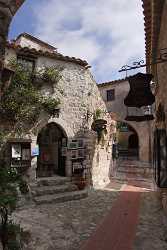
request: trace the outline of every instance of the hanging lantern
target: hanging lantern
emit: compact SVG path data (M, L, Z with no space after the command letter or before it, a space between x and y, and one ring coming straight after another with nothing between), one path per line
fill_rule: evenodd
M130 77L129 78L130 90L127 96L124 100L124 104L129 107L137 107L139 108L143 106L148 106L152 105L155 101L155 98L151 91L150 87L150 83L152 79L153 76L151 74L147 74L139 73L135 75Z
M153 76L150 74L137 73L136 75L129 77L130 90L128 94L124 100L124 103L127 107L127 116L124 120L130 121L134 121L139 122L152 120L155 118L154 117L152 113L152 109L151 105L155 102L155 98L151 91L150 87L150 83L152 79Z

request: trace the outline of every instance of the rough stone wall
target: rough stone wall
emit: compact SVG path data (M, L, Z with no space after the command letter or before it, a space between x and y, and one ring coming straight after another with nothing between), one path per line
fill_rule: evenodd
M104 145L97 144L97 137L96 132L91 131L91 125L93 121L93 114L98 107L106 112L106 107L104 101L102 99L95 81L90 71L82 66L74 63L70 63L45 57L39 57L36 62L36 68L39 69L45 66L55 66L62 67L62 78L57 84L43 83L41 91L45 95L59 97L61 101L59 118L53 118L49 117L45 114L41 114L41 116L35 130L29 131L33 146L37 143L37 136L41 129L48 123L53 122L61 126L66 133L68 138L76 138L81 136L85 137L89 151L85 164L89 165L91 167L92 183L95 186L101 186L107 184L109 181L110 173L112 166L112 155L111 151L112 143L112 132L109 130L114 126L114 122L110 117L105 114L104 115L108 122L108 135L105 139ZM36 160L38 160L33 158L32 163L32 167L29 173L29 177L32 181L35 178ZM15 51L12 49L6 49L6 63L12 57L16 57ZM69 158L67 155L66 166L66 173L69 177L71 174L71 163ZM86 118L87 110L91 114L87 122Z
M127 114L127 109L125 105L124 104L124 99L127 95L129 91L129 82L124 80L114 84L99 85L99 89L102 97L106 104L108 111L114 113L117 120L126 122L127 123L134 128L138 135L139 141L139 159L142 161L149 162L150 160L151 149L150 148L150 130L151 122L130 122L125 120L125 118ZM111 89L115 89L115 100L111 101L107 101L107 98L106 91Z
M159 104L161 103L164 107L165 115L165 121L162 125L162 123L154 123L152 127L152 134L156 126L158 128L165 128L167 131L167 62L163 62L165 63L157 64L157 67L152 67L151 70L154 76L154 80L156 84L156 109L157 109ZM163 14L161 20L161 25L159 37L159 41L157 51L157 56L160 49L166 48L167 42L167 1L165 1L164 5ZM162 199L162 204L166 212L167 212L167 189L165 188L158 188L158 191L160 195L161 201Z

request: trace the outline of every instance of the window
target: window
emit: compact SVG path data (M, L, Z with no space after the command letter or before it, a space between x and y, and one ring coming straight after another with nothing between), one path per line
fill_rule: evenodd
M115 89L109 89L111 90L107 90L106 94L107 92L107 101L111 101L115 100Z
M17 61L17 62L23 66L25 70L29 71L31 74L34 70L35 66L35 60L34 59L22 56L18 56Z

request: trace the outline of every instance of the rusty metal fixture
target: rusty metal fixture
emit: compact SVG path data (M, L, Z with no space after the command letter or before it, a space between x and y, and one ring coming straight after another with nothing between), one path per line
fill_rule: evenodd
M130 90L128 94L125 98L124 100L124 104L129 107L135 107L139 108L143 106L147 106L152 105L155 101L155 97L152 93L150 87L150 83L152 79L153 76L150 74L137 73L136 75L129 77Z

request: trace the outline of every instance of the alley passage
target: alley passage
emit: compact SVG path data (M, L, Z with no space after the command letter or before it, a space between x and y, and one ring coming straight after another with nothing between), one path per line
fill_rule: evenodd
M156 194L153 190L153 186L151 180L151 174L148 166L142 166L140 162L125 162L120 162L116 172L112 178L110 184L103 189L90 190L87 198L80 200L75 200L62 203L43 204L32 206L28 206L24 209L18 210L15 214L15 220L20 223L25 230L31 233L27 241L27 249L36 250L109 250L167 250L167 232L164 224L166 223L161 206Z

